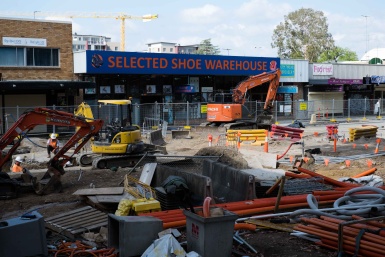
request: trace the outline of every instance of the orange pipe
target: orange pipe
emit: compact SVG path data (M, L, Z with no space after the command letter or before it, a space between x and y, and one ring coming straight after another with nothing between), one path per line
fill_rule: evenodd
M376 168L372 168L368 170L363 172L351 177L352 178L358 178L372 174L378 169Z
M164 223L163 224L163 228L165 229L179 227L185 227L186 225L186 220L181 220L172 222Z
M333 240L323 239L320 241L323 243L317 242L315 243L318 245L323 246L330 249L338 251L338 244L337 240ZM377 257L381 257L384 255L379 255L370 251L365 250L360 248L359 253L362 255L360 256ZM353 255L355 252L355 246L352 246L344 244L343 247L344 252L348 254Z
M291 172L285 172L285 176L295 178L309 178L312 176L305 174L298 174Z
M246 230L255 231L257 228L257 226L253 224L243 223L236 223L234 226L234 230Z
M332 185L339 187L357 187L357 185L355 185L338 181L322 175L309 170L305 169L301 167L298 167L298 169L299 171L309 175L313 177L319 177L323 178L326 182Z
M212 198L210 197L206 197L203 204L203 217L207 218L211 216L210 211L210 205Z

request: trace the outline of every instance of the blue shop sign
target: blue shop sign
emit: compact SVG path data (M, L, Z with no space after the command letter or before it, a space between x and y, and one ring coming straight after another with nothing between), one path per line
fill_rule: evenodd
M281 69L281 77L285 77L287 78L291 77L295 77L295 65L293 64L282 64L280 65Z
M298 87L296 86L282 86L278 87L278 89L277 93L291 94L290 93L294 94L298 93Z
M175 54L153 53L102 51L86 50L86 69L88 74L159 74L194 75L235 75L246 76L257 75L266 72L270 72L280 68L280 58L254 57L248 57L216 55Z

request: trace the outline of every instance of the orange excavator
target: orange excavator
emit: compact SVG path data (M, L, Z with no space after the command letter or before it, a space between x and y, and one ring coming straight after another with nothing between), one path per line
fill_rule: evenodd
M92 138L97 135L103 125L103 121L97 119L91 120L87 120L83 117L74 115L75 114L43 108L36 108L31 110L24 112L20 117L3 135L0 139L0 150L2 151L9 145L13 145L6 154L0 157L0 169L10 159L12 155L20 145L21 141L27 136L28 132L39 125L52 125L78 128L70 138L48 162L48 170L39 182L34 183L33 187L36 193L40 195L52 190L60 190L61 185L60 178L65 172L63 168L66 163L71 160L76 153ZM71 155L67 155L67 153L73 146L75 148ZM4 172L1 172L4 176Z
M274 122L272 111L275 98L278 90L281 71L278 69L272 72L265 72L259 75L251 76L239 83L232 93L222 93L214 95L214 102L207 104L207 120L209 124L218 125L223 125L226 129L243 128L269 128ZM259 115L253 120L248 117L249 113L244 105L245 104L247 92L251 89L262 85L268 82L270 83L262 114Z

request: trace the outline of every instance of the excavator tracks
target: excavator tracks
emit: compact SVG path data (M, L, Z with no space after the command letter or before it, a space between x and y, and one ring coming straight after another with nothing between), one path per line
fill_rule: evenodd
M93 159L92 164L92 168L95 169L110 169L114 167L133 167L140 161L144 163L153 162L157 161L155 156L153 156L147 155L143 153L143 154L128 155L106 156L101 156Z

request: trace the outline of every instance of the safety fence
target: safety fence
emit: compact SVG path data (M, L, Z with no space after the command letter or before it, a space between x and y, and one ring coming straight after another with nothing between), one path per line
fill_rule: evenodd
M319 120L336 121L334 120L371 119L380 119L383 112L384 101L376 99L365 99L331 100L297 101L275 101L272 113L275 121L279 123L289 121L298 120L306 122L311 120L312 116ZM150 104L133 104L131 112L132 123L140 126L145 130L150 130L167 127L196 126L208 121L207 120L207 103L202 102L188 103L159 103L155 102ZM90 105L95 118L104 120L106 124L116 123L119 124L123 120L127 119L129 111L128 106L105 105ZM24 107L20 106L0 108L1 122L1 133L8 129L24 112L35 108L35 106ZM253 120L263 112L264 102L253 101L244 103L243 112L247 112L247 116ZM48 131L69 132L73 131L73 128L53 126L39 126L34 131L35 133ZM45 108L58 110L73 113L77 106L46 106ZM376 109L376 105L378 100L380 108Z

